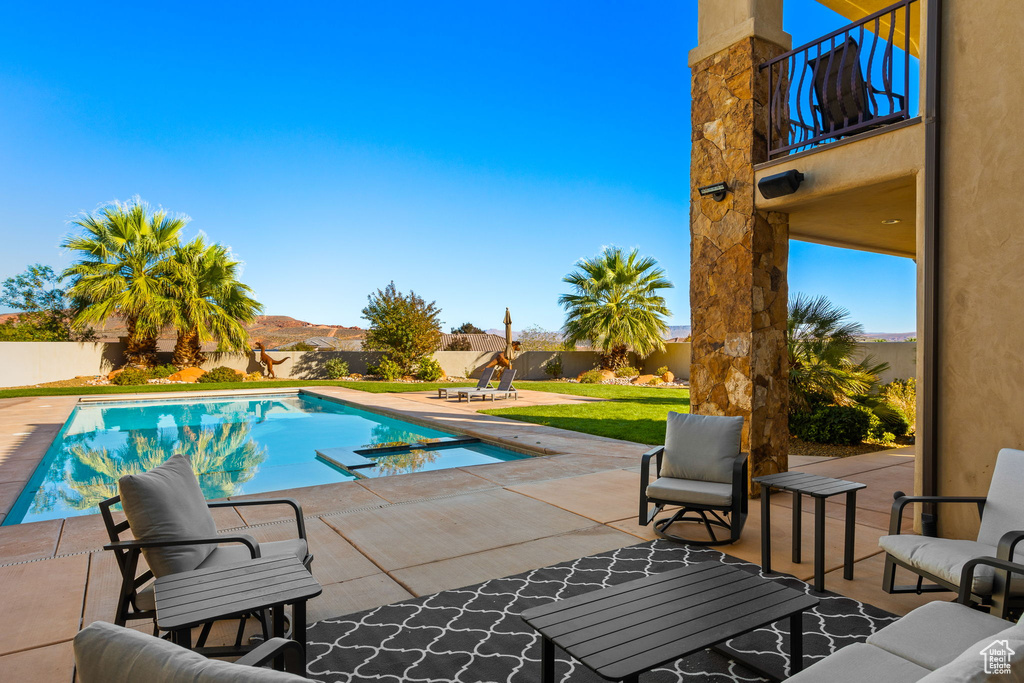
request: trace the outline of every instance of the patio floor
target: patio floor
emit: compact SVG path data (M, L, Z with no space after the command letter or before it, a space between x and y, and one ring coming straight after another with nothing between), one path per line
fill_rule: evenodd
M332 387L316 391L419 421L427 421L491 440L558 454L540 458L302 488L250 497L291 496L303 505L316 578L324 585L323 594L308 604L311 621L503 576L652 539L652 529L636 524L640 456L648 446L507 420L477 413L480 404L445 402L428 393L374 394ZM84 624L112 618L119 578L112 555L99 549L106 540L98 515L0 527L0 610L18 618L18 627L0 630L0 668L11 681L71 681L73 666L70 640ZM843 505L830 500L826 514L827 589L902 614L936 596L888 596L880 590L882 558L876 540L886 532L893 491L913 489L914 460L911 448L835 460L791 456L791 468L868 483L858 497L855 581L842 580ZM0 514L7 510L77 401L75 397L0 400ZM290 536L295 528L285 509L259 510L238 507L218 510L218 528L241 530L264 542ZM796 566L789 561L791 497L779 495L773 497L774 569L805 579L811 577L812 514L805 514L805 562ZM753 504L741 542L721 549L743 559L760 563L760 505ZM593 399L522 391L519 404L580 402Z

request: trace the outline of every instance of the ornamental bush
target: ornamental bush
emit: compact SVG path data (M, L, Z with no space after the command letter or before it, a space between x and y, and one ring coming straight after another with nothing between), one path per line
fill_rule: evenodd
M851 445L860 443L868 437L873 418L878 421L871 411L859 406L823 406L813 412L805 413L791 413L789 422L791 433L798 438L811 442L831 444Z
M328 378L333 380L340 379L349 375L349 364L345 361L339 358L330 358L324 362L324 369Z
M438 361L430 357L425 357L419 362L416 374L417 379L422 381L433 382L438 380L444 377L444 373Z
M218 383L241 382L244 376L239 372L225 366L221 366L211 370L198 378L196 382L203 383Z
M404 374L402 367L390 359L386 357L376 366L370 368L372 374L376 375L385 381L394 381L400 379Z
M603 379L603 376L600 369L592 369L582 374L579 378L579 383L602 383Z
M621 378L626 378L638 376L640 373L636 367L628 366L622 366L618 368L614 371L616 377Z
M115 376L111 381L114 385L125 386L142 385L146 384L150 378L150 373L148 370L130 367L123 370Z
M164 364L153 368L149 371L150 379L164 379L177 372L178 368L171 364Z
M542 365L545 374L553 378L557 378L561 376L563 372L562 360L560 355L556 355Z

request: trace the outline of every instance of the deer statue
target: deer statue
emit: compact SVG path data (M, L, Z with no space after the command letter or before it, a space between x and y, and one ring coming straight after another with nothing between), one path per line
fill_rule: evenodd
M260 361L266 368L268 374L268 378L273 379L277 379L273 367L288 360L288 357L277 360L272 359L266 352L265 347L262 342L258 342L254 345L260 352Z

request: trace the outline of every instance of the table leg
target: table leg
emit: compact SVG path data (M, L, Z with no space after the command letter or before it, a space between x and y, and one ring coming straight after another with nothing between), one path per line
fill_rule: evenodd
M285 617L283 604L279 604L272 607L273 635L276 638L284 637L285 633L284 623ZM284 656L280 655L274 659L273 669L284 671Z
M792 676L803 670L803 641L802 620L803 612L799 612L790 616L790 668L789 675Z
M630 676L622 679L621 678L622 683L639 683L639 674L634 674Z
M793 491L792 548L792 561L795 563L801 563L802 549L802 494L797 491Z
M299 600L293 604L292 619L292 639L296 641L302 648L303 653L302 658L302 665L303 669L301 673L302 677L306 675L305 667L306 659L306 600Z
M192 646L191 641L191 629L185 628L183 629L179 629L173 632L172 641L173 642L182 647L190 650Z
M770 487L762 484L760 493L761 499L761 548L762 562L761 564L763 573L767 574L771 573L771 546L770 535L771 531L770 516Z
M542 683L554 683L554 670L555 666L554 647L553 642L546 637L542 637Z
M815 506L814 573L814 590L822 593L825 589L824 573L825 547L825 507L826 499L822 497L815 497Z
M854 547L856 516L856 489L846 493L846 520L845 537L844 560L844 579L849 580L853 580L854 558Z

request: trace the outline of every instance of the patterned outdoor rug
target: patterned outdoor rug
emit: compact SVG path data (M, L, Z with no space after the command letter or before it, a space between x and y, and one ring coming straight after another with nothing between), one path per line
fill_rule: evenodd
M660 540L624 548L515 575L315 623L308 630L309 677L326 682L521 683L540 681L540 637L518 617L527 608L698 562L720 561L758 572L760 568L714 550L685 546ZM869 635L896 619L894 615L860 602L830 593L821 597L820 605L804 617L805 665L849 644L865 640ZM641 676L643 683L665 683L677 681L759 681L766 680L715 652L703 651ZM769 670L780 670L788 664L787 619L780 623L728 641L728 647L752 655ZM557 649L556 680L577 683L594 683L602 679ZM788 586L806 591L810 586L793 578L772 577Z

